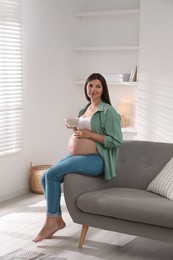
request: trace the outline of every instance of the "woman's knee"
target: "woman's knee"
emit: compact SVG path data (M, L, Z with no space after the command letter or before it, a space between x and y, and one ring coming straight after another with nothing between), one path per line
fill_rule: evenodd
M45 171L44 173L41 177L41 183L43 187L45 183Z
M52 180L60 182L61 180L61 175L59 173L58 169L54 167L52 167L46 171L42 177L43 184L46 180L46 182L50 180L51 182Z
M45 182L47 179L48 179L51 174L51 168L47 170L46 170L42 176L41 177L41 182L43 186Z

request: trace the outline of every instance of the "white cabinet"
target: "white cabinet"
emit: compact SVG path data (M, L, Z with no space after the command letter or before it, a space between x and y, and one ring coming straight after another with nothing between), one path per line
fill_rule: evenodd
M138 64L139 36L139 17L140 9L125 9L123 10L114 10L82 12L75 12L74 16L78 23L78 31L75 43L74 49L76 64L74 74L74 84L83 86L86 79L92 72L98 72L105 76L108 83L111 100L113 106L118 107L120 103L129 103L131 106L130 113L128 120L128 124L129 128L123 128L123 132L131 133L135 133L134 129L135 121L135 103L137 88L137 82L130 82L126 81L118 82L115 80L110 80L111 76L115 74L130 74L134 66Z

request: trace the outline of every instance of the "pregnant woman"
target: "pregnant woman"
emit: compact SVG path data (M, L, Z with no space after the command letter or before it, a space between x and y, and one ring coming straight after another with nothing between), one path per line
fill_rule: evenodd
M73 132L68 143L69 154L50 168L42 177L42 185L46 201L47 209L45 222L41 230L33 241L37 243L41 240L51 238L55 232L65 227L65 223L62 216L60 201L61 197L61 183L63 183L65 175L76 172L83 175L92 176L99 176L104 174L105 179L108 180L116 176L115 175L116 163L119 151L119 148L122 142L122 134L120 124L120 116L111 105L107 84L105 79L100 73L93 73L88 78L84 86L84 92L89 104L78 113L79 120L77 128L71 128Z

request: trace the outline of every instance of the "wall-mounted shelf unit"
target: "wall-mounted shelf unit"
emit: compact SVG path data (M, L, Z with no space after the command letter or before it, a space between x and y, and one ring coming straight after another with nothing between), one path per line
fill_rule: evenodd
M137 134L137 132L135 128L133 127L123 127L122 130L123 133L126 133Z
M133 127L125 127L127 128L122 128L123 138L124 140L128 140L135 139L137 135L137 132L135 128Z
M86 47L76 47L75 46L74 51L124 51L139 50L139 46L125 45L127 46L94 46L88 47L90 46Z
M108 86L130 86L135 87L137 86L137 82L121 81L123 82L119 81L121 82L115 81L107 81ZM72 82L76 85L82 85L82 87L85 83L85 80L76 80Z
M127 128L122 129L124 135L135 136L136 132L134 129L135 121L135 103L138 83L136 82L110 80L109 75L123 74L121 75L130 74L133 70L134 66L138 66L139 36L139 21L140 9L132 7L132 8L119 9L115 10L95 10L87 11L83 10L78 12L73 13L75 19L77 19L78 27L78 34L75 40L74 55L76 64L77 64L73 83L77 86L84 86L85 82L87 76L94 72L98 72L104 75L108 75L106 79L108 84L112 104L116 109L116 105L120 102L129 102L134 109L131 110L129 124Z
M138 9L128 9L124 10L113 10L103 11L87 12L74 12L74 17L84 18L88 17L105 16L123 15L134 14L139 14L140 10Z

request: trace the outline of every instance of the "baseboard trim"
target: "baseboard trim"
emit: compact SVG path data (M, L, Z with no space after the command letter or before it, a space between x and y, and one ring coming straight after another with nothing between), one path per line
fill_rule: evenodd
M6 201L10 199L12 199L19 196L23 195L29 192L30 188L28 187L30 186L26 187L22 189L11 192L0 196L0 203Z

